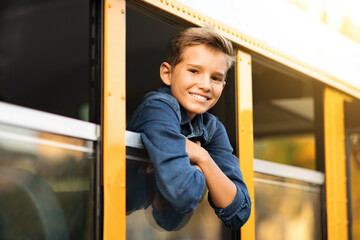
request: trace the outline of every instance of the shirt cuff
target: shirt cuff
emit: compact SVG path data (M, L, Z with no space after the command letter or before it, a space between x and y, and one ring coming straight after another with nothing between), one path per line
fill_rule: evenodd
M208 196L208 200L210 204L215 211L216 215L227 225L227 224L234 216L239 214L242 215L241 210L242 212L242 210L246 204L246 200L244 196L242 196L241 192L242 191L237 188L237 192L234 199L231 204L224 208L217 208L213 203L211 199L210 194Z

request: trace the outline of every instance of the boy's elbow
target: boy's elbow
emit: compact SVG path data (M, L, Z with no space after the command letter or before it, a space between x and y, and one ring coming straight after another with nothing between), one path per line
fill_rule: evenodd
M246 197L246 200L241 212L242 212L241 217L240 225L238 228L242 227L248 220L250 218L252 205L251 202L250 196L248 194Z
M240 229L248 220L250 218L252 205L251 206L251 201L250 197L246 191L244 200L240 207L236 212L236 214L231 218L227 220L229 221L224 221L225 225L229 228L234 229Z
M251 200L251 199L248 193L247 192L245 199L245 204L243 206L242 213L243 211L242 218L242 223L243 221L242 225L244 225L248 220L250 218L252 205Z
M250 217L251 213L251 201L249 197L246 205L244 209L244 216L242 225L243 225L247 222Z
M163 195L170 203L175 210L181 213L187 213L195 210L200 200L205 187L205 179L201 173L200 177L191 178L191 181L186 181L170 184L164 184L160 190L166 190L161 192L165 194ZM162 182L167 182L166 180Z
M244 204L240 211L238 211L235 215L229 222L225 222L225 224L228 228L235 229L239 229L247 222L250 217L251 213L251 201L249 201Z
M182 194L184 195L179 195L178 197L174 198L174 200L171 204L173 205L174 209L181 213L186 213L194 211L198 205L199 199L196 198L192 196L186 196L186 194Z

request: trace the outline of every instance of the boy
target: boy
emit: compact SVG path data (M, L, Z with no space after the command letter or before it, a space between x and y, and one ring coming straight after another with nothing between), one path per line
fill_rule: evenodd
M231 43L209 28L188 28L180 33L171 40L168 51L167 61L160 65L160 77L164 84L157 92L148 93L134 114L128 126L128 130L141 133L142 139L154 167L156 184L161 193L171 204L176 210L182 213L193 211L197 206L206 185L209 191L208 200L218 216L229 228L238 229L246 222L250 215L251 203L247 188L243 180L239 167L239 159L234 156L224 127L218 119L207 112L218 100L226 83L225 79L227 71L233 63L233 49Z

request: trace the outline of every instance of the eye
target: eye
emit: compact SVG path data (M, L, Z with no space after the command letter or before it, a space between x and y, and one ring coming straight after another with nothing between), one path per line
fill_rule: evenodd
M221 77L216 76L212 76L211 79L218 82L222 82L223 80L223 78Z
M188 71L194 74L198 74L198 70L194 69L189 69Z

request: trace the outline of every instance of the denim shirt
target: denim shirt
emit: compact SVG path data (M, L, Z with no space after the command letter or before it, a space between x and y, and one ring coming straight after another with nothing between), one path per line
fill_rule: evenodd
M197 115L191 122L180 106L177 100L171 95L171 91L169 87L163 86L156 92L151 92L145 95L144 99L133 115L127 129L141 134L144 145L154 166L156 186L161 193L172 205L176 210L183 213L194 211L199 202L205 187L206 182L203 173L191 164L186 151L186 142L184 136L193 141L200 141L201 145L210 155L215 162L227 177L236 185L237 191L236 195L232 203L225 208L217 208L213 203L208 193L208 200L217 215L225 224L228 228L238 229L246 222L250 215L251 207L251 200L246 186L243 180L242 174L239 168L239 159L232 154L233 150L231 146L225 129L221 122L214 116L207 112L203 114Z

